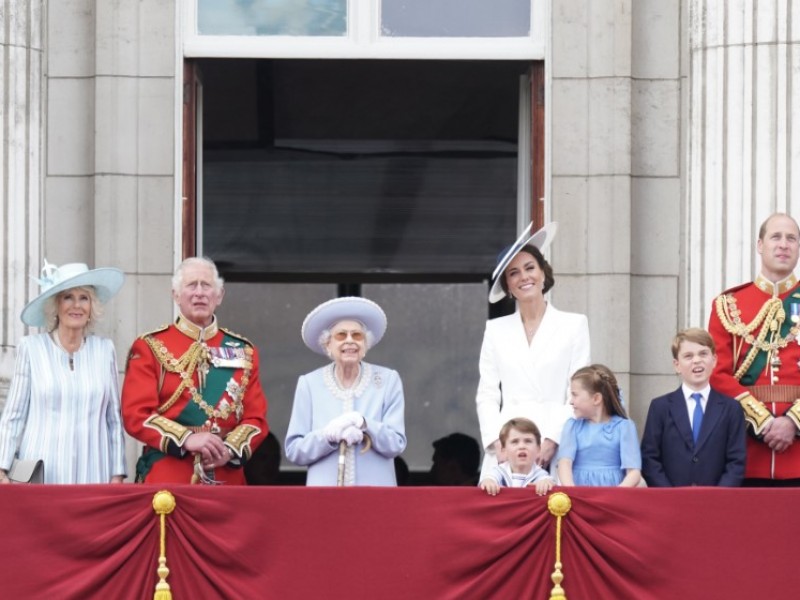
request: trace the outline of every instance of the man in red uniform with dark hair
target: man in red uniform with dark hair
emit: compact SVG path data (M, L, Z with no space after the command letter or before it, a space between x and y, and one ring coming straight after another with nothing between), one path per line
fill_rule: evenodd
M197 257L186 259L177 269L172 283L174 300L181 311L175 323L140 336L131 346L122 393L122 411L125 428L130 435L146 445L137 465L137 482L244 484L243 465L268 433L266 417L267 403L260 384L258 351L248 340L218 326L215 313L224 295L223 283L212 260Z
M755 281L727 290L715 299L710 316L709 331L716 342L718 361L711 379L711 387L737 399L742 407L749 432L744 486L800 486L800 444L795 443L800 427L800 288L794 272L800 253L800 229L794 219L785 214L776 213L770 216L760 228L757 249L761 259L761 270Z

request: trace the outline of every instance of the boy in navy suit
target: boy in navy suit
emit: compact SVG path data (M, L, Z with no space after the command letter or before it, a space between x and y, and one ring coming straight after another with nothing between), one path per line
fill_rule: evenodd
M691 486L740 486L744 476L746 446L744 417L739 402L710 388L709 380L717 359L714 341L706 330L691 327L678 333L672 344L673 364L682 382L677 390L651 401L642 440L642 474L649 487Z

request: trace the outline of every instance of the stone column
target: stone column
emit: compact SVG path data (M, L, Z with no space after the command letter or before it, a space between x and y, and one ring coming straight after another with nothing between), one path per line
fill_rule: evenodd
M42 0L7 0L0 8L0 130L0 184L2 188L2 204L0 208L0 408L4 403L14 366L14 351L18 339L27 332L19 318L22 308L37 290L28 276L37 272L40 261L40 249L42 138Z
M793 118L800 110L800 45L800 6L788 0L692 0L689 4L689 128L684 250L686 281L684 320L687 325L706 326L713 297L724 289L751 279L759 265L755 244L761 222L772 212L781 211L800 219L800 121Z

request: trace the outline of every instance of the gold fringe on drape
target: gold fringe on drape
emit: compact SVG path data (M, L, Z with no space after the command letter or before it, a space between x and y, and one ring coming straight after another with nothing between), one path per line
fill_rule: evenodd
M174 496L168 491L162 490L155 494L153 500L153 510L159 515L160 521L160 544L159 565L157 569L159 580L155 588L154 600L172 600L172 596L169 584L165 581L169 574L169 570L166 565L166 515L170 514L174 509L176 505Z
M561 584L563 580L561 557L561 519L571 510L571 500L568 495L562 492L557 492L550 495L548 499L548 508L551 514L556 517L556 552L555 569L551 576L554 585L551 591L550 600L566 600L566 596Z

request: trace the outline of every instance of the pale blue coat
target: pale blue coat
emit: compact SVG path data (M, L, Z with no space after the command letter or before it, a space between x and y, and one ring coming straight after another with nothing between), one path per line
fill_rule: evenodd
M366 417L366 432L372 440L372 448L362 455L363 441L356 449L355 485L396 486L394 458L403 452L407 442L404 425L404 398L401 378L395 370L362 362L362 379L353 398L353 409ZM287 458L297 465L308 466L307 486L336 486L338 469L338 443L329 443L321 432L330 421L344 412L344 403L331 388L330 375L333 365L329 364L299 378L287 434L285 449Z

